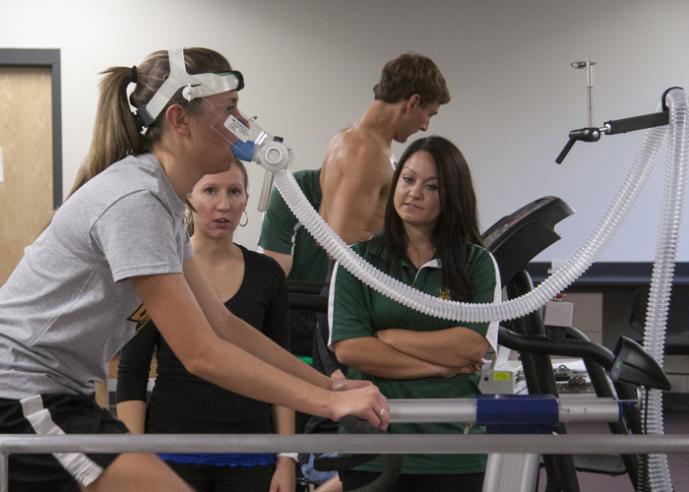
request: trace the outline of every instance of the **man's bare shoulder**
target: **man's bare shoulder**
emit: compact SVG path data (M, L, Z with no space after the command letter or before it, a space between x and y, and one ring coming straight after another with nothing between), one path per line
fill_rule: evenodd
M345 165L347 169L356 170L362 168L366 168L369 172L380 165L384 165L389 166L389 157L390 149L376 137L365 131L354 129L347 129L339 132L331 141L324 164L328 166L336 166Z

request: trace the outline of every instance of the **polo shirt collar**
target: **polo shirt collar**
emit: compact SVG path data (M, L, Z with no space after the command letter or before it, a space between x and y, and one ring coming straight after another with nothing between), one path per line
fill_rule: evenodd
M384 248L380 235L380 233L367 242L367 253L383 261L387 259L387 253ZM419 271L425 268L431 268L440 269L442 268L440 258L436 256L418 268ZM414 266L409 263L406 259L402 259L402 267L417 270Z
M415 271L419 272L426 268L441 269L441 262L439 258L435 257L430 260L422 265L418 269L411 264L405 259L402 260L402 267Z

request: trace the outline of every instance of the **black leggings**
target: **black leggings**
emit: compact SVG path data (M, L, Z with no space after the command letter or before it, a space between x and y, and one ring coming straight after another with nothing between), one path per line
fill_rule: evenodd
M268 491L275 469L273 465L248 468L234 467L219 467L204 465L179 464L172 462L166 462L174 471L198 492L259 492Z
M410 474L401 474L389 492L482 492L484 473L472 473L470 474L432 475ZM344 491L354 489L365 485L373 481L380 474L373 472L351 471L341 471L340 476L343 483L343 487Z

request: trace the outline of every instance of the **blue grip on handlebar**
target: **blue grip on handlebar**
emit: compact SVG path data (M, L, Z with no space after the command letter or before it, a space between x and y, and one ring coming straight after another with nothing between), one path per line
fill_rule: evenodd
M553 395L477 395L476 400L476 423L480 425L503 424L527 424L554 425L558 423L559 417L558 401Z
M252 141L245 141L247 142L240 141L236 141L232 146L232 152L234 156L244 161L252 161L253 156L255 148L255 143Z

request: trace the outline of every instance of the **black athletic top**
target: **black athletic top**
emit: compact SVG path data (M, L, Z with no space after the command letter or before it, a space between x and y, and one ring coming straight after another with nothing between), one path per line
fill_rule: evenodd
M146 400L146 388L152 354L156 349L158 359L156 383L151 395L146 414L146 433L274 433L271 405L244 397L205 381L187 372L151 321L122 349L118 371L117 401ZM288 348L289 342L287 327L287 293L284 272L273 259L240 246L244 255L245 267L244 279L237 293L224 304L230 311L262 332L281 346Z

